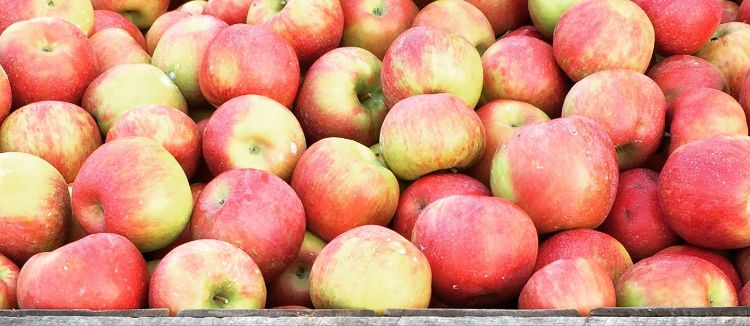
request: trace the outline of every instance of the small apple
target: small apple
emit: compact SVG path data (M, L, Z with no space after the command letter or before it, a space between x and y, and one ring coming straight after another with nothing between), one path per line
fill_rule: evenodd
M96 57L99 67L100 74L119 64L147 64L151 63L151 57L125 30L118 28L108 28L97 32L90 37L89 41Z
M242 24L246 22L248 13L252 0L209 0L205 6L202 13L204 15L208 15L213 16L225 22L229 25Z
M358 47L369 51L382 60L388 48L398 36L409 28L418 12L417 6L410 0L389 0L379 1L357 0L340 1L344 17L344 28L340 46L345 47Z
M19 268L9 259L1 254L0 255L0 309L12 309L17 308L16 291L16 285L19 272Z
M127 31L136 42L145 50L147 50L146 41L142 32L129 20L116 12L105 10L94 10L94 25L91 34L92 35L102 30L109 28L119 28Z
M148 30L145 35L147 52L152 55L164 33L173 25L183 19L192 16L191 14L183 11L171 11L159 16L159 17Z
M457 34L463 37L477 49L480 55L495 42L495 34L490 23L483 13L473 5L466 1L444 0L439 0L431 3L423 8L415 17L412 26L432 26L442 28Z
M312 308L313 306L310 295L309 288L309 275L314 262L327 243L310 232L305 232L304 237L300 251L296 258L282 273L275 281L267 285L268 298L267 302L268 306L276 307L281 306L298 306Z
M155 20L167 11L170 0L90 0L95 10L108 10L117 12L129 19L140 29L145 30L151 26Z

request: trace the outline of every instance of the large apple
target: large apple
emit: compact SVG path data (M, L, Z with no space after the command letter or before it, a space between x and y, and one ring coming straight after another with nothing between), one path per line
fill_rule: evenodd
M528 0L465 0L483 12L491 24L494 31L495 35L501 35L522 25L527 22L529 17L528 6Z
M151 57L125 30L118 28L107 28L92 35L89 40L97 60L99 68L99 72L103 73L115 66L121 64L147 64L151 63Z
M12 95L11 88L8 77L3 67L0 65L0 124L4 121L10 112L12 104Z
M386 309L427 308L430 302L431 288L431 267L424 255L410 242L395 232L384 227L375 225L365 225L350 230L337 237L322 250L315 261L310 272L310 297L315 308L332 309L362 309L373 310L377 315L382 315Z
M1 254L0 255L0 309L10 309L17 308L17 302L16 287L19 269L11 260Z
M720 25L709 42L699 49L694 55L706 60L717 67L724 75L727 79L729 84L730 93L733 97L738 98L742 79L747 70L750 69L750 25L738 22L732 22Z
M529 14L532 22L537 29L546 39L551 40L553 39L553 32L560 18L571 6L581 1L582 0L559 0L555 1L543 0L528 0L528 6Z
M669 106L675 98L684 93L689 93L699 88L713 88L726 92L730 91L726 77L714 65L707 61L697 57L686 55L674 55L666 58L650 68L647 74L662 90Z
M252 0L209 0L203 10L202 14L213 16L227 23L228 25L241 24L246 22L248 13Z
M124 30L145 50L147 50L146 41L142 32L129 20L123 16L113 11L105 10L94 10L94 23L91 35L108 28L119 28Z
M490 23L482 12L470 3L465 1L445 0L439 0L433 2L426 6L418 13L413 22L412 26L432 26L446 29L463 37L473 45L481 55L491 45L495 42L495 34Z
M494 195L511 200L527 212L541 234L576 228L593 228L598 226L604 221L615 199L618 181L618 167L614 146L604 129L590 119L582 116L572 116L525 126L516 131L508 141L504 143L494 156L491 169L491 188Z
M655 38L654 29L646 13L634 3L628 0L593 0L579 2L568 9L558 22L554 30L553 45L554 56L561 67L572 80L578 81L591 74L598 71L617 68L630 69L643 73L648 67L653 53Z
M655 32L655 51L664 56L679 54L689 54L693 53L709 41L721 22L722 14L721 0L633 0L645 11L653 25Z
M117 12L129 19L140 29L145 30L149 28L157 18L167 11L170 0L90 0L95 10L108 10Z
M143 307L146 301L148 282L148 272L144 258L136 247L129 241L120 235L108 233L100 233L90 235L52 251L35 255L23 266L19 274L17 286L18 304L21 309L79 309L102 310L135 309Z
M341 1L344 20L344 28L340 46L347 46L358 47L368 50L379 58L383 58L388 48L397 37L409 28L418 12L416 5L410 0L388 0L380 1L358 0Z
M697 139L718 135L748 135L748 123L742 107L735 99L722 91L710 88L701 88L682 95L673 102L671 110L671 119L670 128L671 138L669 152L673 152L681 146Z
M413 230L412 241L426 256L433 271L433 287L435 298L451 306L472 307L489 307L504 304L518 294L531 275L537 255L537 234L533 223L526 213L517 206L506 200L494 197L457 195L443 198L428 205L418 218Z
M437 27L427 26L417 26L409 29L400 35L392 44L384 57L382 75L382 87L387 107L392 107L398 102L406 98L416 95L438 93L450 93L455 95L472 108L477 105L482 89L482 79L483 75L481 57L475 48L465 39L458 35Z
M153 54L155 49L164 33L172 26L184 18L191 17L191 14L183 11L170 11L160 16L147 31L145 36L146 42L146 48L149 54Z
M62 19L76 26L84 35L88 36L92 34L92 30L94 23L94 9L90 0L8 0L3 2L3 9L0 13L0 34L13 23L38 17L52 17Z
M713 264L721 270L731 282L738 293L742 288L743 283L737 270L729 259L718 252L707 249L686 245L676 245L664 249L656 253L655 255L668 254L681 254L701 258Z
M313 307L310 294L309 275L314 262L327 243L310 232L305 232L304 238L299 253L295 259L281 274L276 280L267 285L268 298L267 302L269 307L288 306L299 306L311 308Z
M376 156L369 148L354 141L342 138L327 138L314 143L301 157L295 169L291 181L292 186L302 200L307 218L307 229L326 241L330 241L342 233L361 225L372 224L384 226L388 225L396 210L399 198L399 187L397 179L391 171L378 161Z
M101 146L90 155L81 168L74 184L72 198L73 213L83 230L90 234L101 232L117 233L126 237L144 252L156 250L166 246L175 240L187 225L193 207L189 183L179 164L171 154L159 144L142 136L115 140Z
M86 37L77 27L59 18L42 17L15 23L0 35L0 63L7 73L12 91L14 107L18 107L35 102L47 100L57 100L78 104L86 88L98 74L98 67L94 52Z
M256 309L265 307L266 293L265 284L259 268L250 256L242 250L231 244L220 240L204 239L189 242L177 247L164 257L155 268L150 282L148 299L150 308L168 308L171 316L175 316L180 311L190 309Z

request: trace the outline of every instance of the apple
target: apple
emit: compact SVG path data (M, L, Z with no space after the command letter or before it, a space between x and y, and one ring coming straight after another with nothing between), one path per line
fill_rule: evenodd
M181 234L172 243L167 246L155 251L150 252L145 255L147 259L155 260L159 260L165 256L171 251L178 246L193 240L191 236L192 226L190 221L187 225ZM194 183L190 185L193 202L194 207L195 206L200 195L205 188L206 184L204 183ZM150 272L153 272L150 265ZM195 211L193 209L193 214ZM192 220L192 214L191 217Z
M162 248L173 242L187 225L193 207L189 183L179 164L171 154L155 141L142 137L130 137L107 142L92 153L82 166L74 184L72 196L73 213L83 230L90 234L101 232L117 233L124 236L133 243L144 253Z
M90 0L95 10L109 10L119 13L133 22L140 29L145 30L149 28L158 17L167 12L170 0Z
M423 309L428 307L431 294L431 267L424 255L409 241L390 229L376 225L367 225L354 228L338 236L323 248L313 264L309 278L311 300L316 309L365 309L374 311L376 315L382 315L386 309Z
M79 240L88 235L81 227L74 216L70 213L70 217L68 220L69 225L67 234L64 243L67 244ZM68 187L68 193L72 198L72 192L73 184L69 182ZM72 199L71 201L71 208L72 206Z
M551 40L553 39L553 32L560 18L571 6L581 1L582 0L559 0L555 1L543 0L528 0L528 9L531 20L536 28L546 39Z
M104 136L118 118L133 108L146 105L163 105L183 112L187 112L187 105L177 86L158 68L149 64L121 64L108 70L95 79L88 87L83 96L83 107L96 119L101 131Z
M344 18L342 9L339 0L251 0L246 19L247 24L258 26L272 30L289 42L296 53L302 67L308 67L323 54L337 47L342 39L344 24Z
M547 39L541 34L539 32L533 25L525 25L513 30L508 32L499 38L501 39L513 36L526 36L531 37L547 42Z
M136 309L143 307L146 300L148 283L148 273L146 262L136 247L129 241L120 235L108 233L100 233L90 235L52 251L37 254L24 264L19 273L17 286L18 304L21 309L78 309L101 310Z
M168 308L171 317L183 310L194 309L257 309L265 307L266 295L265 284L259 268L250 256L238 247L220 240L204 239L189 242L179 246L166 255L156 267L149 285L149 308Z
M16 291L16 286L19 270L15 263L0 253L0 309L10 309L17 308Z
M151 63L151 57L125 30L118 28L108 28L95 33L90 37L89 41L96 57L98 64L100 73L103 73L115 66L121 64L147 64Z
M700 88L676 98L672 105L670 130L671 138L669 151L672 153L681 146L695 140L716 135L748 135L748 123L742 107L735 99L722 91L710 88Z
M382 123L388 111L384 103L380 80L381 74L381 62L376 56L364 49L353 47L345 47L335 49L325 54L310 67L300 88L295 106L295 114L311 143L327 137L340 137L354 140L366 146L374 145L378 140Z
M146 48L149 54L153 54L163 34L173 25L183 19L192 16L191 14L184 11L170 11L158 17L158 18L148 30L145 36L147 48Z
M103 143L95 121L86 111L76 105L64 102L50 101L44 101L30 104L19 109L10 114L0 127L0 152L23 152L37 156L52 164L68 183L73 182L80 168L89 155Z
M452 0L439 0L431 3L423 8L415 17L412 26L431 26L445 29L463 37L477 49L481 56L495 41L495 34L489 21L480 10L468 2Z
M576 309L581 316L589 316L593 309L616 306L616 297L614 285L607 272L596 262L582 258L574 258L572 259L560 259L547 265L533 274L520 293L518 307L520 309Z
M385 102L388 107L392 107L401 100L417 95L439 93L450 93L458 97L471 108L475 107L481 95L483 74L481 57L475 48L466 40L462 37L440 28L429 26L418 26L409 29L396 38L388 50L384 58L381 78Z
M6 119L10 112L12 104L12 95L11 88L8 77L4 69L0 65L0 125Z
M714 307L737 306L737 294L731 282L721 270L710 262L700 258L677 254L660 254L641 260L625 273L616 284L617 305L621 307Z
M655 51L664 56L679 54L692 54L709 41L721 22L723 10L720 0L634 0L646 13L649 17L655 30Z
M747 283L750 279L750 247L746 247L736 252L734 259L735 265L741 277L742 283Z
M737 270L731 262L731 261L717 252L710 250L688 245L676 245L664 249L656 253L655 255L668 254L681 254L701 258L713 264L721 270L728 278L738 293L742 288L743 284Z
M344 19L344 27L340 46L345 47L357 47L366 49L382 60L388 48L398 36L409 28L418 12L417 6L410 0L389 0L379 1L357 0L340 1Z
M739 305L742 306L750 306L750 285L749 287L747 282L745 285L739 293L738 296Z
M537 255L537 234L532 221L524 211L509 201L494 197L457 195L443 198L433 202L424 209L414 225L412 241L427 257L433 272L433 291L437 299L451 306L466 307L489 307L504 304L518 294L531 275Z
M739 7L738 8L736 20L739 22L747 23L750 22L750 2L746 3L740 3Z
M650 68L647 74L662 90L668 104L668 111L670 110L671 104L677 97L684 93L689 93L699 88L712 88L720 90L724 92L729 92L728 82L725 76L714 65L703 59L697 57L686 55L675 55L666 58Z
M510 139L515 131L519 128L525 125L548 121L549 117L542 110L528 103L517 101L500 99L489 102L476 111L482 122L486 133L486 148L480 160L471 168L466 172L488 186L490 185L490 180L491 164L495 153L506 141Z
M618 181L618 169L615 148L606 131L592 120L582 116L572 116L525 126L517 130L509 140L502 145L493 158L490 176L493 195L505 198L517 204L529 214L540 234L575 228L596 228L603 222L611 208L615 198Z
M295 50L283 38L271 31L258 27L241 24L236 24L223 29L210 43L204 55L199 73L199 82L201 91L209 103L217 107L229 100L242 95L251 94L263 95L272 99L287 107L291 107L299 86L300 78L300 71Z
M525 36L514 36L501 39L492 45L482 57L482 62L484 73L482 100L486 102L496 99L510 99L529 103L539 108L551 117L559 117L563 103L570 88L570 82L557 64L553 55L552 46L536 38Z
M267 302L269 306L275 307L282 306L299 306L309 308L313 307L309 289L310 288L309 279L310 271L317 257L326 245L325 242L310 232L305 232L304 238L299 253L295 259L282 273L276 280L267 285L268 298Z
M76 26L80 32L87 36L91 35L94 22L94 9L90 0L8 0L3 2L3 9L0 13L0 33L14 23L38 17L52 17L64 20Z
M734 22L738 20L739 9L739 5L731 0L721 0L723 10L721 23L723 24L725 23Z
M654 29L646 13L633 2L626 0L595 0L591 1L582 1L569 7L559 20L554 30L553 45L553 52L557 62L572 80L578 81L591 74L598 71L612 69L631 69L642 73L647 70L653 53L655 38Z
M241 24L246 22L248 13L252 0L209 0L205 7L202 14L213 16L227 23L228 25Z
M747 185L750 181L750 162L746 159L750 153L750 136L735 136L715 136L694 141L681 146L670 155L659 177L659 191L660 203L667 222L675 232L690 244L713 249L732 249L750 246L750 211L746 210Z
M193 0L184 3L174 10L189 12L192 15L202 15L208 5L208 1L204 0ZM244 17L242 17L242 21L244 21Z
M528 0L465 0L483 12L489 21L493 28L495 35L501 35L524 24L529 19Z
M743 75L743 77L741 81L739 94L737 97L738 102L742 107L745 113L746 117L750 115L750 69ZM3 74L0 71L0 75ZM2 79L0 76L0 80Z
M108 28L120 28L128 32L129 35L145 50L147 50L146 41L144 36L138 28L129 20L123 16L115 12L107 10L94 10L94 23L91 35Z
M86 37L77 27L59 18L42 17L19 22L12 25L0 35L0 64L6 71L12 91L14 107L19 107L35 102L47 100L56 100L78 104L87 86L99 74L94 52Z
M738 98L742 79L745 73L750 67L750 25L738 22L733 22L720 25L709 42L699 49L694 55L706 60L718 68L724 75L728 81L730 93L733 97Z
M330 241L341 234L358 226L369 224L387 226L396 211L399 199L399 187L397 179L389 169L377 160L376 155L367 147L354 141L342 138L325 138L315 143L303 154L294 170L291 181L291 185L303 203L307 219L307 229L326 241Z

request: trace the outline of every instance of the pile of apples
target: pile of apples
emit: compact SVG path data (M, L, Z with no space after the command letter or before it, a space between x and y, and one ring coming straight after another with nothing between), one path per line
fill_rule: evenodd
M112 309L167 308L172 316L187 309L316 308L370 309L381 315L388 308L473 308L576 309L583 316L600 307L696 307L750 305L750 215L750 1L702 0L211 0L5 0L0 13L0 309Z

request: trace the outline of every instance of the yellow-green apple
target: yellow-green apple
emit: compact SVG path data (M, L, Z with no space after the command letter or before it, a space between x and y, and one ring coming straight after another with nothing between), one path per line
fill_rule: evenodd
M342 8L338 0L251 0L246 19L247 24L259 26L273 31L285 39L294 49L302 67L308 67L323 54L337 47L342 39L344 24L344 18Z
M717 135L748 135L748 123L742 107L735 99L722 91L710 88L700 88L684 94L676 98L672 104L670 128L671 138L669 152L673 152L679 147L692 141Z
M438 173L421 177L413 182L402 192L397 209L392 222L393 226L392 229L406 238L411 238L414 225L419 216L425 208L431 203L445 197L456 195L465 195L492 196L489 188L477 180L464 174L454 173Z
M230 25L246 23L248 13L252 0L209 0L204 9L202 14L214 16Z
M703 59L688 55L675 55L666 58L650 68L647 74L660 87L664 94L668 105L667 111L669 112L671 104L675 98L684 93L689 93L699 88L712 88L727 92L729 91L728 83L726 78L714 65Z
M94 10L94 23L91 35L108 28L119 28L127 31L136 42L145 50L147 49L144 35L132 22L123 16L115 12L107 10Z
M386 105L391 108L398 102L409 97L422 94L445 93L451 93L459 98L471 108L475 107L481 95L483 75L481 57L475 48L465 39L458 35L437 27L427 26L418 26L409 29L396 38L386 53L383 63L382 72L382 86Z
M121 64L147 64L151 63L151 57L131 36L127 31L119 28L107 28L92 35L89 40L97 60L99 68L99 72L103 73L115 66Z
M203 239L189 242L179 246L166 255L157 265L150 282L148 299L150 308L168 308L170 316L175 316L180 311L190 309L255 309L264 308L266 299L266 289L263 277L258 266L246 252L228 242L210 239Z
M78 309L101 310L135 309L144 307L147 298L148 272L145 260L135 245L120 235L109 233L100 233L90 235L50 252L39 253L31 258L20 270L17 286L18 304L21 309Z
M0 254L0 309L10 309L17 308L16 291L16 286L19 270L16 264L14 263L8 258Z
M675 232L690 244L713 249L731 249L750 246L750 211L746 210L747 200L743 194L750 183L750 162L746 159L750 153L750 136L735 136L715 136L694 141L681 146L670 155L659 177L659 191L660 203L667 222Z
M658 148L661 142L664 131L666 111L666 102L664 94L656 83L641 73L626 69L616 69L598 71L584 78L573 86L565 99L562 112L563 116L581 115L589 118L596 122L607 132L615 147L620 170L625 170L640 166L648 160Z
M101 232L115 233L125 236L144 253L162 248L173 242L188 224L193 206L189 183L179 164L171 154L155 141L142 137L130 137L107 142L92 153L82 166L73 186L72 201L73 213L83 230L90 234ZM124 165L128 169L120 169Z
M733 22L720 25L709 42L699 49L694 55L706 60L718 68L728 80L730 95L738 99L738 96L743 76L750 67L750 25L739 22Z
M154 105L149 105L132 109L121 116L111 127L106 137L107 142L126 137L144 137L154 140L162 146L177 160L188 179L194 175L201 158L201 136L196 123L185 114L169 107ZM0 127L0 138L3 130Z
M98 68L94 52L86 37L77 27L59 18L42 17L23 21L13 24L0 35L0 63L6 71L12 91L14 107L18 107L35 102L47 100L56 100L78 104L85 89L98 74Z
M376 56L366 50L355 47L345 47L335 49L321 56L310 68L306 74L295 104L295 113L310 143L329 137L340 137L354 140L366 146L371 146L378 142L381 126L387 112L381 88L381 62Z
M143 30L147 30L159 16L167 12L170 0L90 0L95 10L109 10L119 13L130 20L139 28Z
M654 29L646 13L636 4L628 0L594 0L579 2L569 7L559 20L554 30L553 45L554 56L560 66L572 80L578 81L591 74L598 71L617 68L630 69L643 73L647 70L654 50L655 34Z
M709 41L721 22L723 12L720 0L634 0L648 15L655 31L655 51L662 56L666 56L678 54L692 54Z
M414 19L412 26L431 26L445 29L463 37L477 49L480 55L495 42L495 34L489 21L480 10L468 2L460 0L439 0L431 3L420 10Z
M613 282L616 282L624 272L633 266L633 262L626 249L620 242L611 236L605 233L590 229L571 229L556 234L542 242L539 247L538 256L534 270L537 271L549 264L560 259L579 258L584 258L597 263L607 272Z
M86 159L102 142L98 127L92 117L84 110L76 105L64 102L44 101L27 105L11 113L0 127L0 152L22 152L34 155L44 159L55 167L69 184L74 181L81 166Z
M307 229L326 241L330 241L339 235L358 226L370 224L387 226L396 211L399 199L399 187L397 179L387 167L378 161L376 155L367 147L354 141L342 138L325 138L315 143L303 154L294 170L291 181L291 186L298 194L304 206L307 219Z
M623 307L711 307L736 306L738 302L737 293L731 282L721 270L713 264L701 258L677 254L660 254L642 260L634 265L631 269L624 273L615 287L617 296L617 305Z
M490 185L490 180L491 164L495 153L501 146L505 142L509 139L517 129L525 125L548 121L549 117L540 109L530 104L518 101L500 99L489 102L476 111L482 122L486 133L486 147L484 153L478 162L466 172L488 186Z
M229 100L242 95L253 94L266 96L278 102L287 107L291 107L297 92L300 81L300 69L295 51L289 43L283 38L271 31L263 28L244 24L236 24L223 29L210 43L204 55L199 73L199 82L201 91L209 103L217 107Z
M557 23L563 14L573 5L581 1L582 0L559 0L555 1L543 0L528 0L528 8L530 17L533 24L537 29L546 39L551 40L553 39L553 33Z
M204 15L199 15L185 18L177 22L163 34L154 52L151 63L164 71L177 86L190 105L200 105L206 102L199 85L199 72L201 63L209 44L218 33L228 26L226 23L212 16Z
M225 241L237 246L247 252L263 273L263 278L269 282L273 281L292 263L299 252L303 241L306 221L303 204L290 186L280 178L270 173L254 169L234 169L220 174L208 183L196 202L191 222L191 239L215 239Z
M160 16L147 31L145 36L146 44L146 48L149 54L153 54L163 34L173 25L183 19L192 16L191 14L183 11L170 11Z
M614 285L608 273L597 263L584 258L572 258L570 259L560 259L549 264L534 273L520 292L518 304L518 309L576 309L581 316L589 316L593 309L616 306L616 297Z
M739 12L739 5L731 0L721 0L723 10L721 24L737 21Z
M413 96L398 102L387 114L382 126L379 141L382 147L384 161L397 177L404 180L414 180L431 172L447 169L466 169L478 162L485 150L485 131L481 121L476 112L459 98L448 93ZM440 130L451 130L451 133L444 133Z
M742 288L743 284L737 270L729 259L718 252L688 245L676 245L664 249L656 253L655 255L667 254L681 254L701 258L713 264L721 270L727 276L738 293Z
M563 103L570 88L570 82L555 61L552 50L552 46L536 38L525 36L514 36L501 39L492 45L482 56L482 62L484 73L484 80L482 94L482 99L485 103L495 99L508 99L526 102L538 107L551 117L559 117Z
M611 211L599 230L617 239L627 251L632 259L636 261L646 258L665 248L678 243L680 239L671 229L665 220L659 204L658 193L658 173L647 169L633 169L620 173L617 195Z
M238 168L253 168L269 172L286 180L290 178L297 162L306 150L306 144L303 130L291 111L272 99L258 95L244 95L230 100L219 107L210 118L203 135L202 149L205 160L212 174L216 176L225 171Z
M388 48L397 37L409 28L418 12L416 5L410 0L388 0L380 1L358 0L341 1L344 20L344 29L340 45L344 47L349 46L366 49L382 60Z
M439 199L426 207L415 223L411 240L424 253L432 268L434 297L450 306L467 307L489 307L504 304L517 295L532 274L537 255L537 234L533 223L526 213L517 206L504 199L486 196L456 195Z
M208 1L204 0L193 0L184 3L174 10L180 11L184 11L189 13L192 15L202 15L206 9L208 5ZM243 16L240 22L244 22L244 18Z
M11 88L8 77L3 67L0 65L0 124L4 121L9 114L12 106L12 95Z
M378 315L382 315L386 309L427 308L430 302L432 277L430 265L424 255L409 241L390 229L376 225L365 225L350 230L338 236L323 248L312 266L309 279L311 300L316 309L363 309L372 310Z
M187 113L187 105L184 98L178 88L166 74L158 68L149 64L121 64L110 69L97 77L88 87L83 96L82 107L88 111L98 122L102 135L106 135L110 128L120 116L136 107L147 105L162 105Z
M0 13L0 33L14 23L38 17L52 17L62 19L76 26L84 35L88 36L92 34L92 30L94 23L94 9L90 0L8 0L3 2L3 9Z
M0 214L0 248L0 252L21 266L30 257L40 252L50 251L59 247L64 244L70 216L70 199L65 179L52 165L40 158L30 154L15 152L0 153Z
M603 222L611 208L615 198L618 181L618 167L614 146L604 129L590 119L582 116L572 116L525 126L516 131L510 139L502 145L493 158L490 176L493 195L505 198L517 204L529 214L540 234L575 228L596 228Z
M522 25L527 22L529 17L528 4L528 0L465 0L480 10L486 16L493 28L495 35L501 35Z
M150 252L145 255L147 258L152 260L157 259L161 259L173 249L178 246L193 240L191 236L192 227L189 221L188 224L178 238L169 245L165 247L155 251ZM190 185L193 202L194 207L195 206L200 195L205 188L206 184L204 183L194 183ZM195 210L192 211L195 213ZM191 217L192 220L192 214Z
M501 36L499 39L505 38L513 36L526 36L531 37L547 42L548 40L532 25L525 25L511 31Z
M279 277L274 281L267 285L267 290L268 296L267 305L271 307L286 306L300 306L309 308L313 307L310 294L310 290L309 277L312 266L317 257L326 245L324 241L310 232L305 232L304 239L298 255L292 263L286 267Z

